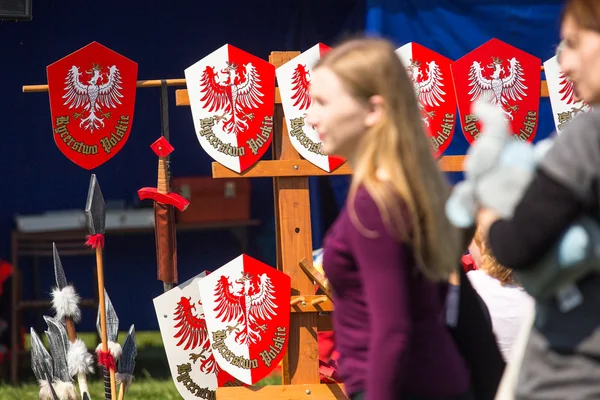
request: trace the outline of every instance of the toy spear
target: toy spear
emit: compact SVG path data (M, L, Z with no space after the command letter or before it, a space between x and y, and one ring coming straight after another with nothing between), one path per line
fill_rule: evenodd
M135 366L135 358L137 354L135 331L133 323L130 328L127 336L123 345L122 353L118 367L118 372L116 376L119 387L119 393L118 400L123 400L126 393L133 380L133 374Z
M51 357L37 334L33 328L30 328L31 352L31 361L34 374L40 385L39 400L59 400L52 386L53 378L53 362Z
M98 356L98 363L103 366L105 374L105 390L106 399L115 400L116 383L115 382L114 360L108 349L107 339L104 280L103 263L103 255L102 250L104 246L105 218L105 203L95 174L92 174L89 187L85 211L89 233L86 244L96 250L97 275L99 302L100 326L101 350L97 352ZM106 374L108 370L110 377L110 381L106 382ZM106 391L112 389L109 393Z
M153 143L150 147L159 158L158 163L158 179L157 188L145 187L137 191L140 200L149 199L154 200L155 235L157 262L157 278L163 282L165 293L178 281L177 266L176 232L173 206L182 212L189 206L189 201L176 193L170 192L170 166L169 155L174 149L169 140L167 84L163 82L161 89L161 120L162 128L161 137Z
M108 362L101 364L106 367L104 371L105 393L106 400L110 399L115 400L117 395L116 384L116 363L119 359L122 351L121 346L117 343L118 338L119 320L115 310L105 289L104 291L105 311L106 347L109 352L103 352L104 345L102 342L96 350L100 361L101 357L108 358ZM101 320L101 313L99 308L96 325L99 335L102 329Z
M50 317L44 316L48 329L45 333L48 339L51 353L53 361L56 390L59 398L65 400L77 400L76 390L69 372L69 368L67 358L69 346L69 342L66 331L62 324Z
M56 312L56 320L60 321L65 323L70 344L67 357L70 376L77 376L81 397L88 393L87 379L86 374L94 371L92 355L88 352L85 344L82 340L77 338L77 334L75 328L75 324L79 322L81 317L81 312L79 308L79 302L80 298L72 285L68 284L55 243L53 243L53 252L56 286L52 291L52 307Z

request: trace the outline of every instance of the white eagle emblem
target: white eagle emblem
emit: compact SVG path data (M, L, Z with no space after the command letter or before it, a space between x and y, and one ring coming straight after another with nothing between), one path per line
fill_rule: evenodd
M478 61L474 61L470 69L469 76L471 90L467 94L472 95L471 102L481 99L490 102L495 105L511 120L513 119L512 112L518 110L518 105L509 105L509 100L518 101L527 96L523 69L519 61L514 57L509 60L508 76L507 77L501 59L496 57L492 57L492 64L486 65L493 70L489 79L483 76L484 69Z
M415 94L417 98L422 115L424 115L423 120L426 126L429 126L429 120L435 116L435 111L425 112L424 109L425 106L436 107L445 101L443 97L446 93L440 88L444 86L442 82L443 78L439 65L434 61L428 62L427 79L422 80L421 63L411 59L410 64L406 69L413 83Z
M235 287L226 276L221 276L215 289L216 305L214 311L218 313L216 317L224 323L235 322L236 326L227 326L228 333L236 332L235 341L239 344L244 345L255 344L261 341L261 333L267 330L265 322L272 319L276 314L275 310L277 306L274 302L274 287L269 276L264 273L257 278L247 273L243 273L242 278L235 281Z
M259 75L255 66L251 63L245 64L243 76L238 75L238 66L234 63L227 62L227 67L220 72L226 76L222 80L212 66L206 66L202 75L200 84L203 95L201 99L205 108L209 108L210 112L223 110L223 115L214 117L217 122L224 119L223 128L225 132L237 134L248 128L248 120L254 119L254 114L245 112L259 107L263 103L260 98L264 96L259 89L261 88Z
M79 110L82 106L84 111L80 113L74 112L73 117L77 119L87 112L87 117L81 119L79 126L86 130L94 131L104 126L104 118L110 119L111 112L104 112L103 109L116 108L117 104L121 104L120 98L124 96L118 91L122 89L121 84L121 76L118 68L114 65L108 68L109 73L101 74L102 67L93 63L93 68L86 71L86 74L91 75L87 81L82 82L80 78L82 74L77 66L73 65L67 74L65 82L65 88L66 94L61 98L65 99L64 105L72 109Z

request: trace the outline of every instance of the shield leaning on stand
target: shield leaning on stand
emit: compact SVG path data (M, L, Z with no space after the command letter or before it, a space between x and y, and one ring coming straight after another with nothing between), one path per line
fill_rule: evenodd
M135 62L96 42L93 42L47 67L48 88L54 140L60 151L70 160L84 169L90 170L99 166L113 157L122 149L129 137L133 121L138 67Z
M556 56L555 56L544 62L544 70L546 78L553 117L557 133L560 134L566 125L576 116L589 111L592 109L586 102L578 101L575 97L574 87L572 82L565 76L561 69Z
M510 124L515 137L523 141L532 142L536 134L539 121L539 108L541 80L541 60L536 57L497 39L492 39L453 63L451 67L456 94L461 126L466 139L471 144L479 137L482 128L477 118L472 112L472 104L478 101L485 101L490 102L501 110L506 121Z
M183 398L189 400L201 398L206 399L215 399L217 386L238 386L243 385L218 367L211 350L197 283L206 276L206 271L196 276L164 293L153 300L161 334L168 360L170 372L176 387Z
M221 368L240 381L252 385L259 381L276 368L283 357L287 348L289 334L291 281L288 275L257 260L246 255L242 254L197 283L204 306L205 318L213 354Z
M321 140L316 129L306 123L306 116L312 103L309 93L309 88L313 67L330 48L323 44L319 43L276 69L277 80L286 123L290 140L295 149L308 161L327 172L331 172L347 161L340 157L323 154Z
M456 98L451 70L452 60L445 57L417 43L410 42L397 49L396 52L400 58L412 82L426 132L429 134L433 153L436 158L440 158L451 143L456 124Z
M257 162L268 149L272 141L275 83L275 67L270 63L230 45L226 44L185 70L186 82L195 131L202 147L215 161L236 172L243 172Z

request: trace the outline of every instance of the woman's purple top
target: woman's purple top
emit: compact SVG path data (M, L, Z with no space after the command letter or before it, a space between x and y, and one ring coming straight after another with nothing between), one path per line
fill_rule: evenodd
M403 394L426 396L443 396L456 395L469 391L469 373L445 323L444 304L447 285L430 281L418 272L409 246L400 243L387 229L374 201L362 186L357 192L354 205L358 219L364 228L378 233L376 238L366 237L350 219L349 210L345 206L326 235L324 243L323 268L334 290L335 310L333 314L335 345L340 354L339 367L348 395L365 390L367 400L397 400Z

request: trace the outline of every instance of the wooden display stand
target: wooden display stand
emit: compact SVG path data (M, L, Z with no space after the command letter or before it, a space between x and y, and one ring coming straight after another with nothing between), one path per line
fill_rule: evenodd
M319 374L319 358L317 334L320 326L326 326L327 322L320 321L319 312L333 311L333 305L327 296L314 296L314 282L309 276L312 264L312 242L308 176L347 175L352 173L350 166L346 163L333 172L327 172L302 159L289 140L279 93L276 88L273 137L272 146L273 160L258 161L254 166L242 173L237 173L215 162L212 163L212 178L234 178L273 177L276 228L277 268L290 276L292 285L290 333L287 352L283 361L282 385L260 387L225 387L217 389L217 400L250 399L273 399L278 400L307 399L318 400L347 399L341 384L321 384ZM464 156L442 156L438 162L441 170L448 172L458 172L463 170ZM136 82L138 88L166 86L185 86L185 78L164 80L144 80ZM268 61L278 67L297 56L301 52L272 52ZM190 106L187 89L176 90L176 105L181 106ZM47 92L47 85L24 86L23 92ZM541 96L548 97L546 82L542 81Z
M258 161L254 166L242 173L237 173L215 162L212 163L213 178L228 178L273 177L274 190L277 251L277 268L290 276L292 282L291 315L289 345L283 363L282 386L248 387L225 387L217 389L217 400L252 399L317 399L321 400L338 399L347 399L343 391L342 385L332 384L320 384L317 334L318 328L317 320L318 312L333 310L333 305L327 296L311 296L314 291L314 283L305 272L306 267L301 268L300 263L312 265L312 247L308 177L320 175L345 175L353 173L346 163L330 174L302 159L289 140L278 88L276 88L273 139L273 160ZM439 161L440 168L447 172L463 171L464 156L444 156ZM301 52L272 52L268 61L278 67L297 56ZM176 90L176 105L181 106L189 106L189 98L186 90ZM548 96L546 81L542 85L541 96Z

